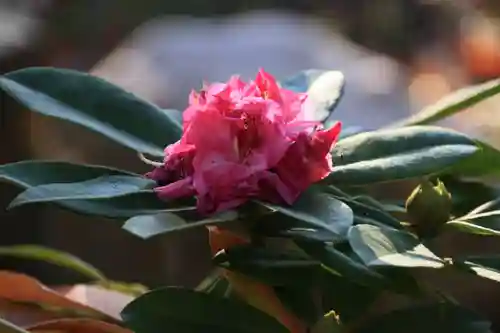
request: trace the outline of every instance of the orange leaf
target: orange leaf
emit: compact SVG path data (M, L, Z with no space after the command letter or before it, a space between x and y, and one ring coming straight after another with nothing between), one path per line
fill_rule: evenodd
M50 332L71 333L132 333L131 331L120 326L97 320L87 319L60 319L39 323L26 328L27 330L33 333L46 333Z
M291 333L303 333L307 331L307 327L305 323L287 310L283 305L281 301L274 292L273 288L241 274L224 270L224 274L237 294L245 300L249 304L272 316L288 328ZM214 227L209 227L209 242L213 254L236 245L246 244L251 241L231 232Z
M86 312L101 316L107 320L120 320L119 313L124 306L133 299L133 297L94 286L79 285L70 287L60 287L55 290L50 288L33 278L23 274L7 271L0 271L0 299L18 302L35 303L60 308Z

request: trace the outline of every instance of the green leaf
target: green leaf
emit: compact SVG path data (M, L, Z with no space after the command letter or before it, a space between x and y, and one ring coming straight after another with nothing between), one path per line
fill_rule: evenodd
M500 151L492 146L479 140L475 140L476 146L480 149L469 158L459 163L448 170L444 171L447 173L462 177L476 177L495 176L500 174Z
M72 70L38 67L34 67L11 72L0 77L0 88L31 110L47 116L54 117L80 125L106 136L114 141L139 152L157 156L163 156L163 147L178 140L182 134L182 130L175 119L161 109L106 81L90 75Z
M250 245L245 246L235 246L220 252L214 256L213 262L218 265L229 270L239 272L273 286L283 286L290 285L295 287L300 286L304 287L310 285L318 278L320 270L320 266L318 262L305 257L301 257L289 253L272 251ZM289 278L293 276L293 279Z
M494 210L492 211L488 211L477 213L472 212L463 216L447 222L445 225L447 227L451 227L463 232L475 234L479 235L492 236L500 236L500 210Z
M326 193L309 190L303 193L295 203L291 206L281 206L263 202L258 202L262 205L284 216L288 217L288 219L280 219L289 223L286 227L294 228L292 227L306 228L325 231L331 234L330 238L344 238L353 222L353 213L350 207L341 201Z
M152 215L145 215L135 216L126 221L122 227L125 230L141 238L146 239L162 234L179 231L192 228L213 225L222 225L230 222L234 222L238 220L238 213L235 211L227 211L210 217L199 219L187 219L173 213L164 213Z
M292 90L298 92L307 92L308 96L304 105L305 111L308 115L312 115L311 120L325 121L333 110L342 96L345 80L343 74L338 71L330 71L310 69L301 72L281 82L281 86L286 89Z
M302 320L308 325L313 325L322 316L322 309L318 306L316 298L311 288L297 288L297 286L274 286L274 291L279 300L283 303L284 307L289 310L292 314Z
M0 332L5 333L29 333L29 332L20 327L19 327L12 323L2 318L0 318Z
M236 298L236 294L232 293L232 288L229 282L225 278L222 273L222 270L218 267L208 274L195 289L195 291L202 292L209 294L215 297L226 298Z
M142 176L126 171L102 166L79 164L55 161L24 161L0 166L0 179L26 189L44 184L82 182L88 180L109 175ZM135 216L183 210L194 210L193 203L188 200L164 202L159 199L156 194L148 192L141 192L119 197L111 198L104 200L69 200L54 202L59 206L78 213L120 219Z
M287 329L270 316L245 303L217 297L187 289L170 287L154 290L139 297L127 305L121 313L125 325L137 333L182 332L196 333L201 332L236 333L288 333Z
M28 204L69 200L82 200L86 199L93 200L106 199L123 196L144 191L151 192L156 183L152 180L147 178L136 176L112 175L110 176L103 176L82 182L70 183L57 183L41 185L29 188L20 194L10 203L9 208L17 207L23 205Z
M313 326L311 330L311 333L340 333L344 332L344 330L339 322L337 318L337 316L334 311L330 311Z
M396 310L378 317L365 323L361 328L355 330L355 333L398 333L402 332L409 333L436 332L471 333L492 333L491 325L488 321L472 311L456 305L445 303L440 303L436 304L428 304L415 306Z
M0 256L9 256L19 258L44 261L58 266L70 269L90 278L94 280L99 280L103 281L108 279L96 268L80 259L66 252L53 249L46 247L34 245L15 245L13 246L6 246L0 247Z
M369 267L391 266L400 267L417 267L440 268L444 267L444 261L419 242L417 238L411 234L403 231L379 227L366 224L353 226L350 230L348 237L350 245L354 251L363 261Z
M22 162L0 165L0 180L8 182L23 188L28 188L41 185L55 183L70 183L79 182L103 176L112 175L118 175L139 176L139 175L123 170L103 166L82 164L77 164L68 162L56 161L22 161Z
M380 288L384 286L385 282L384 277L375 271L367 267L362 263L358 262L335 248L331 245L319 242L315 242L307 240L296 240L297 245L307 253L313 259L319 261L326 270L332 274L344 277L355 283L374 288Z
M485 256L468 256L464 258L453 258L453 266L464 271L477 275L483 278L489 279L500 283L500 255L487 255Z
M446 96L433 105L426 108L412 116L404 120L391 125L393 127L431 124L455 114L499 93L500 93L500 80L496 79L481 84L460 89Z
M437 127L425 126L415 126L389 130L382 130L355 135L339 141L332 151L334 170L323 182L331 184L359 185L425 176L438 173L471 156L478 150L473 140L457 132Z

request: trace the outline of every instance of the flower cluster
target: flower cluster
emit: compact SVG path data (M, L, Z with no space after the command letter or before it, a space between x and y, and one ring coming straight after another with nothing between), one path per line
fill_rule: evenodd
M189 107L183 112L183 135L179 141L166 147L164 164L146 175L159 183L155 190L160 198L168 200L186 196L196 196L199 211L208 214L236 207L251 198L257 198L273 202L293 203L309 185L326 177L332 170L330 151L340 132L341 126L339 122L329 129L323 130L320 123L304 119L303 104L308 95L281 88L270 74L260 70L255 80L247 83L235 75L226 83L215 83L204 88L200 93L192 92L189 99Z

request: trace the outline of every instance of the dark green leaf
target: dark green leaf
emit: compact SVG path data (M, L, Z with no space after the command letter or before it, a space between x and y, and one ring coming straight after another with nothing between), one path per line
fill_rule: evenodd
M438 173L473 155L478 149L473 140L457 132L437 127L425 126L415 126L389 130L383 130L358 134L339 141L334 148L332 152L333 157L334 171L325 179L325 183L335 184L358 185L424 176Z
M299 288L291 286L287 287L279 286L281 287L274 287L274 291L276 295L286 308L290 311L297 317L305 322L307 325L314 325L323 313L316 303L314 294L310 288Z
M444 266L443 260L434 254L419 241L416 237L409 233L403 231L363 224L354 226L350 229L348 237L351 246L353 250L363 261L366 265L375 267L380 266L413 267L419 267L440 268Z
M495 281L500 282L500 256L496 255L488 255L484 256L470 256L463 258L453 258L453 266L464 271Z
M479 235L494 236L500 236L500 210L494 210L492 211L487 211L480 213L476 213L472 212L461 217L455 219L446 223L446 226L455 228L460 231Z
M31 245L15 245L13 246L6 246L0 247L0 256L9 256L26 259L38 260L43 261L66 268L76 271L94 280L107 280L105 276L98 269L76 257L68 253L61 251L41 246Z
M237 221L238 215L236 211L227 211L217 215L197 220L187 219L173 213L164 213L152 215L145 215L135 216L126 221L122 227L122 228L135 235L141 238L146 239L162 234L193 228L212 225L219 225Z
M473 177L496 176L500 174L500 151L492 146L479 140L475 140L479 150L476 152L469 158L459 163L445 172L447 173L462 177Z
M490 323L479 315L465 308L455 305L444 303L437 303L439 304L422 305L401 309L386 314L367 322L360 328L354 331L357 333L398 333L402 332L409 333L436 332L471 333L492 333Z
M306 240L296 240L297 245L307 253L313 259L318 260L327 271L335 275L341 276L361 285L377 288L382 287L385 283L384 277L380 274L360 263L328 244Z
M55 183L67 183L80 182L103 176L112 175L117 175L140 176L124 170L95 165L77 164L68 162L56 161L24 161L15 163L0 165L0 179L4 181L12 183L23 188L28 188L41 185Z
M112 175L108 176L103 176L82 182L70 183L57 183L41 185L29 188L20 194L10 203L9 208L11 208L27 204L72 200L83 200L87 199L92 200L106 199L123 196L144 191L151 192L156 183L152 180L144 177L119 175Z
M84 73L66 69L61 69L36 67L19 70L5 74L0 80L0 88L33 111L77 124L102 134L115 141L136 151L157 156L163 156L163 147L178 140L182 133L182 129L178 125L177 121L173 119L163 110L104 80Z
M308 119L320 121L326 120L337 104L343 93L344 81L344 77L342 73L337 71L328 71L313 69L309 69L301 72L281 82L282 87L291 90L298 92L307 92L308 96L304 104L305 112L309 115Z
M215 264L230 270L240 272L268 284L276 286L283 286L288 285L305 287L312 284L318 277L320 270L319 262L288 253L279 253L259 247L251 246L235 246L218 253L213 260ZM293 279L289 278L293 276Z
M344 238L349 228L353 222L353 212L346 204L328 194L309 190L303 193L295 203L291 206L282 206L261 202L260 204L275 211L280 214L293 219L286 219L291 224L287 226L292 228L296 227L317 230L323 230L331 233L331 239L336 238Z
M500 93L500 80L496 79L481 84L460 89L443 98L433 105L426 108L409 118L391 125L393 127L416 125L422 125L434 123L466 109L488 98Z
M137 333L184 332L194 333L205 332L234 333L288 333L287 329L279 324L275 319L245 303L212 296L208 294L181 288L174 288L170 287L154 290L141 296L130 303L123 310L121 314L124 324Z

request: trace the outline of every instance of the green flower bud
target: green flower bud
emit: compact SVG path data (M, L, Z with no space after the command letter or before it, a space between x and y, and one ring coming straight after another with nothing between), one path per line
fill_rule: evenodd
M419 236L430 236L436 233L440 227L450 219L451 210L452 206L451 195L447 190L444 184L439 179L436 186L428 180L423 180L413 191L406 201L406 209L410 224Z

